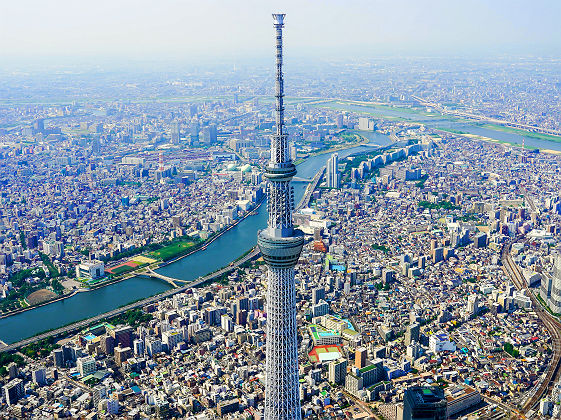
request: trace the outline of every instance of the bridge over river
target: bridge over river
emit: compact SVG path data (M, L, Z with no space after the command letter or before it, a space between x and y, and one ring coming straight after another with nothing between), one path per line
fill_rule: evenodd
M78 331L88 326L99 322L105 319L113 317L129 310L147 305L186 291L191 288L199 286L208 281L213 280L223 275L232 271L241 265L251 260L259 255L259 250L255 246L246 255L227 266L207 275L190 282L161 275L151 270L142 274L162 279L171 284L179 282L186 283L185 285L167 291L154 296L143 299L105 313L49 331L37 335L11 344L0 347L0 352L13 351L46 338L67 335L73 332Z

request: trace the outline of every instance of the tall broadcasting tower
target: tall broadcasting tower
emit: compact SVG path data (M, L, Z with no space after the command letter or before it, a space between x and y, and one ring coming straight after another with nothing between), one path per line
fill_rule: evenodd
M282 56L282 33L284 14L273 14L274 24L276 31L276 131L271 143L271 158L265 174L268 181L268 227L258 233L258 245L265 261L268 265L267 308L266 373L265 408L265 420L300 419L297 334L294 270L303 246L304 240L302 232L294 229L292 217L294 206L293 190L290 184L292 178L296 173L296 169L290 157L284 123Z

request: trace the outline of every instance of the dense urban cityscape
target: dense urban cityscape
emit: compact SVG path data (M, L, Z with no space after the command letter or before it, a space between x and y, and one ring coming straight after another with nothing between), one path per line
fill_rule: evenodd
M284 14L274 14L270 43L276 60L244 65L201 64L189 69L112 71L79 66L37 70L0 68L0 418L145 419L481 419L561 419L561 165L561 60L550 57L500 55L492 58L380 58L351 61L331 60L315 63L295 60L283 48Z

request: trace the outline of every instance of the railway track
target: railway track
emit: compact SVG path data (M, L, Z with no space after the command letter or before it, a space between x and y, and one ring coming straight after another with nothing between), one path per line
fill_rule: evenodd
M555 382L558 380L561 367L561 323L543 307L526 285L523 277L518 267L513 261L510 255L511 242L503 247L501 258L504 271L511 279L517 289L526 291L532 302L534 310L547 329L552 339L553 356L546 373L545 379L541 382L536 391L522 406L522 412L526 413L534 408L539 402L542 397L552 392Z

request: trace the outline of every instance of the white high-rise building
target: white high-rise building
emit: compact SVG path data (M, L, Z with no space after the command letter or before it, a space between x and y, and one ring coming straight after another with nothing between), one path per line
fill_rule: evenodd
M184 338L181 330L174 329L172 330L166 331L162 333L162 343L166 345L167 345L168 351L172 352L176 345L181 342L184 341Z
M226 314L222 314L221 317L221 327L224 331L228 332L232 332L234 328L233 327L233 322L230 316Z
M552 276L551 293L549 300L549 306L553 313L561 313L561 254L556 254L554 258L554 264Z
M135 339L133 343L133 349L134 353L136 356L140 356L144 354L145 345L144 340L139 339Z
M95 359L91 356L87 356L85 357L79 358L76 363L77 365L78 370L81 376L84 377L96 371L96 364Z
M334 153L327 161L326 176L326 183L328 188L340 188L340 176L338 168L339 159L338 158L338 154Z

